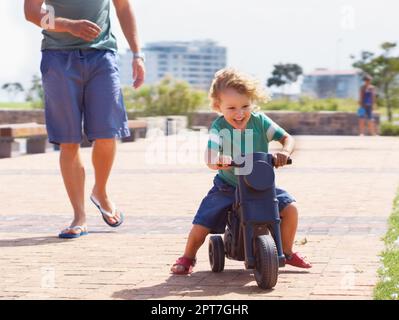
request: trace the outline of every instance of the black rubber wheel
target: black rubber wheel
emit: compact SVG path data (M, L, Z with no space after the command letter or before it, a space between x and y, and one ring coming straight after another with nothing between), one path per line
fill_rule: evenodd
M212 272L220 272L224 270L225 260L225 253L223 240L221 236L211 236L209 242L209 260Z
M278 276L278 271L279 267L277 249L274 241L271 235L263 235L257 237L255 241L255 257L256 261L254 273L256 281L259 287L263 289L271 289L276 285Z

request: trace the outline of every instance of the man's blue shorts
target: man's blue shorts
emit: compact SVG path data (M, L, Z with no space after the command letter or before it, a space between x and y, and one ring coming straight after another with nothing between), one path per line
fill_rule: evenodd
M232 206L235 200L235 190L236 188L227 183L217 175L216 175L213 181L214 185L202 201L193 221L193 224L198 224L210 229L212 233L224 233L227 220L227 212ZM296 201L291 195L282 189L276 188L276 197L278 201L279 213L289 204Z
M81 143L83 130L89 140L128 137L130 134L127 123L127 117L120 84L119 72L116 53L110 50L82 49L74 50L42 50L41 70L45 101L45 117L49 141L56 144L65 143Z

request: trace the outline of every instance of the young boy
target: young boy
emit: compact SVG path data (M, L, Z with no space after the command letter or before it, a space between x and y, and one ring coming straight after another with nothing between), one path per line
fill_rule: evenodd
M252 152L268 152L268 142L275 140L279 141L283 146L282 150L274 154L276 167L284 166L293 150L294 142L292 137L269 118L262 113L254 112L254 103L269 100L267 95L256 80L233 69L221 69L215 76L210 89L211 106L216 111L223 114L211 124L211 132L206 153L206 161L209 168L219 172L214 179L214 185L202 202L193 221L193 226L189 235L183 256L179 258L171 268L173 274L190 274L196 261L196 253L209 233L223 233L226 225L227 211L232 205L234 201L234 193L238 178L234 175L234 170L230 165L233 154L220 153L221 145L226 146L215 132L230 130L232 136L238 132L244 134L251 131L252 143ZM281 233L283 249L286 259L286 263L301 268L311 268L311 264L298 253L293 253L293 246L298 220L298 212L294 203L295 199L284 190L276 188L276 191L281 219Z

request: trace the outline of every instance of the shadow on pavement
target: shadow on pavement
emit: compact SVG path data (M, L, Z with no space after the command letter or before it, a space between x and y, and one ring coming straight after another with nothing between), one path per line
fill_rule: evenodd
M8 239L0 240L0 247L16 247L33 246L44 245L64 242L69 240L57 238L59 237L57 236L44 237L46 236L42 237L20 238L12 239Z
M280 268L279 273L280 274L306 274L310 273L311 268L310 270L281 270Z
M140 300L164 298L180 296L189 297L194 299L206 296L221 296L233 293L245 295L254 294L264 294L273 293L274 289L266 290L261 289L257 286L252 272L240 269L235 270L225 270L224 272L216 274L210 271L198 271L189 276L185 276L171 275L165 282L152 286L142 287L135 289L127 289L114 292L111 298L130 300ZM252 282L254 284L247 285Z

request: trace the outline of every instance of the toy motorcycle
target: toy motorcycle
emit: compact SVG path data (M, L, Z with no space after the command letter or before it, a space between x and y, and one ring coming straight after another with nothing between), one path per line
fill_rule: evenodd
M244 156L247 162L248 157L252 157L252 172L246 175L238 175L238 185L235 192L235 202L228 212L227 224L223 238L219 235L209 237L209 261L213 272L221 272L224 268L225 256L231 260L245 261L245 269L254 269L254 275L259 288L270 289L276 285L278 276L278 268L285 266L285 257L283 253L280 231L280 218L275 188L275 180L273 156L262 151ZM232 167L244 167L233 162ZM288 158L287 164L291 164L292 160Z

